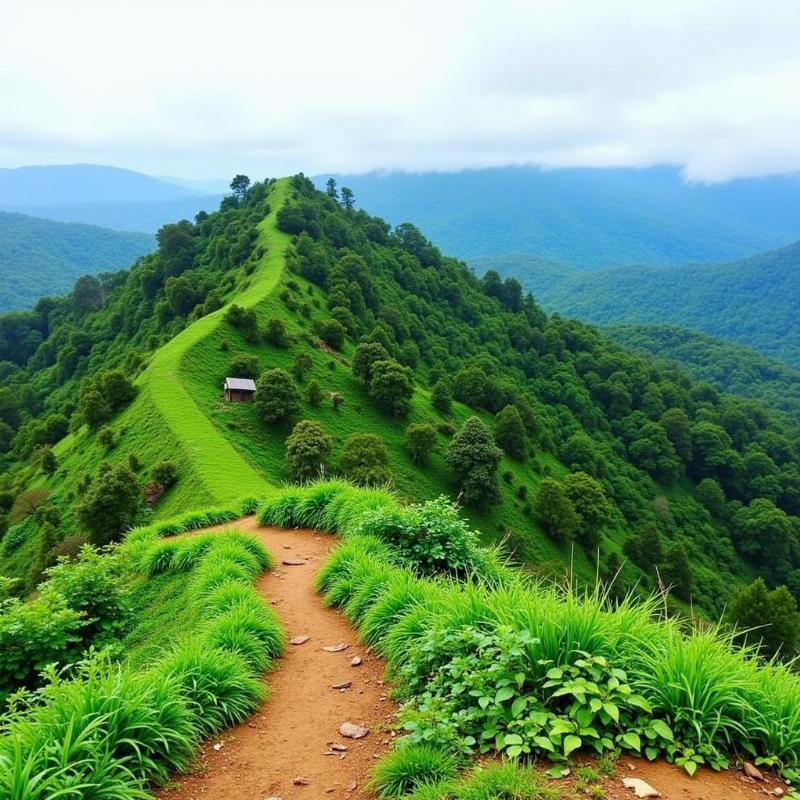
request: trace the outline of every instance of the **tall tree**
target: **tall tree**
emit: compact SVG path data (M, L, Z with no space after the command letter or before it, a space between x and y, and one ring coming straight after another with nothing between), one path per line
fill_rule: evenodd
M500 495L497 479L497 471L503 453L495 443L492 434L479 418L473 416L467 419L454 437L447 450L446 459L458 478L465 503L481 507L499 503Z
M231 180L230 187L234 195L241 202L246 196L250 186L250 180L246 175L238 174Z
M295 481L307 481L320 476L324 471L325 461L332 451L333 443L331 438L318 422L311 420L302 420L296 424L286 442L285 454L287 465Z
M507 405L496 415L495 432L495 441L510 457L517 459L523 459L527 456L528 446L527 433L518 409L513 405Z
M347 211L351 211L354 207L354 193L350 188L346 187L341 187L341 193L342 203L344 207Z
M327 196L333 200L338 203L339 201L339 196L335 179L331 176L326 183L326 190Z

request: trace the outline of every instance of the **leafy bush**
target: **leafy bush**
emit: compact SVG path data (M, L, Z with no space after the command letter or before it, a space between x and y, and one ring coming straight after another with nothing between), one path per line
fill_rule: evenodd
M295 415L301 410L299 390L292 376L283 369L276 368L263 372L256 384L256 392L253 403L257 412L265 421L270 422L280 421Z
M151 471L152 479L165 489L172 487L177 480L177 468L173 461L164 460L154 465Z
M435 500L394 510L382 510L365 513L357 529L359 533L384 539L410 564L424 573L447 573L462 575L481 566L482 562L477 533L466 524L448 498L441 496Z
M339 468L344 475L355 483L366 486L391 483L392 477L388 462L388 454L385 444L381 438L374 434L352 434L345 442L339 460Z
M333 441L322 426L318 422L311 420L302 420L296 424L286 442L286 461L293 479L297 481L311 480L321 474L324 470L325 462L333 447Z

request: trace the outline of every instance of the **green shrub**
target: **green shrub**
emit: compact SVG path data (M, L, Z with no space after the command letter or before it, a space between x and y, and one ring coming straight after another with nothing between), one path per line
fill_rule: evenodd
M238 653L244 657L254 672L264 671L272 659L282 654L285 646L284 634L275 615L262 604L239 603L229 608L227 612L211 622L205 634L206 641L210 646Z
M374 769L369 784L370 788L377 792L379 798L394 798L407 795L420 785L433 783L451 779L457 774L458 762L454 755L441 748L428 744L410 744L401 740L394 751L383 758Z

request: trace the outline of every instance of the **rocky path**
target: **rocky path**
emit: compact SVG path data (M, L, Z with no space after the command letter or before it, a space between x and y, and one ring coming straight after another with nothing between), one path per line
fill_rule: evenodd
M262 575L256 586L280 616L289 638L308 636L302 644L290 644L286 655L265 678L269 689L269 700L246 722L203 744L196 769L190 775L176 778L175 784L156 794L160 800L260 800L302 798L343 798L357 800L374 797L363 787L375 761L389 749L390 735L386 732L396 707L387 697L387 689L382 680L384 665L360 644L352 627L338 611L324 607L313 588L314 576L335 544L334 538L309 531L289 531L258 527L253 517L238 522L235 528L256 534L279 563L275 571ZM339 731L344 722L369 730L362 739L346 739ZM303 561L298 565L285 565L282 561ZM346 645L345 650L329 651L337 645ZM355 657L362 659L359 666L350 665ZM331 688L349 682L348 688Z

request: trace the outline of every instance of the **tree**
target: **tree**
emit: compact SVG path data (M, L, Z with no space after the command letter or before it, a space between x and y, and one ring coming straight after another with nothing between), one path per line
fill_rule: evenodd
M392 477L388 462L388 453L382 439L374 434L353 434L345 441L339 461L339 467L344 476L355 483L362 485L377 485L391 483Z
M664 556L662 539L658 526L652 522L648 522L637 535L632 536L626 540L624 547L625 554L644 571L649 573L653 571L655 567L662 563Z
M338 192L336 187L336 183L335 178L331 177L326 181L326 195L330 198L335 202L339 203L339 197Z
M777 573L785 571L789 564L792 545L794 541L793 523L791 518L771 501L764 498L756 498L746 506L739 508L733 516L732 535L733 541L739 552L748 557L752 557L762 564L768 564Z
M715 519L723 519L726 514L726 497L721 487L717 481L711 478L704 478L697 486L695 490L695 497L708 511Z
M57 462L56 457L51 446L46 445L41 448L39 455L39 462L40 466L45 473L52 476L57 470Z
M436 430L430 423L413 423L406 428L406 442L411 454L412 461L416 464L421 466L426 464L428 457L436 442Z
M527 434L519 410L513 405L506 405L496 416L495 430L494 434L496 443L511 457L520 460L526 458L528 447Z
M353 358L352 365L352 371L355 377L360 378L368 388L371 382L373 366L376 362L388 360L390 356L385 347L378 342L371 341L359 343L356 348Z
M541 483L535 502L535 508L548 535L558 542L565 542L574 539L580 524L580 519L575 511L560 482L552 478L544 478Z
M446 459L455 473L460 484L464 502L470 505L485 506L499 503L500 495L497 479L497 471L503 453L495 444L492 434L479 418L473 416L467 419L452 440L447 450Z
M659 422L664 429L678 456L684 464L690 464L693 453L692 443L691 424L686 412L678 408L667 409L661 416Z
M236 352L229 364L226 377L233 377L249 379L255 379L259 373L259 368L257 356L244 352Z
M267 422L281 421L296 414L300 411L300 392L295 382L289 373L279 367L263 372L256 384L256 391L253 403L257 412Z
M289 342L286 330L285 323L280 318L272 318L267 323L265 334L266 341L271 344L278 347L286 347Z
M573 470L579 470L594 476L603 476L605 469L605 461L592 440L585 432L579 431L568 438L561 449L560 460Z
M692 583L692 573L691 566L687 552L683 543L679 541L670 545L665 552L661 576L664 583L676 596L688 601L691 595Z
M410 409L413 392L412 371L392 358L372 363L371 379L369 393L383 409L396 417L403 417L407 415Z
M635 440L631 442L628 448L628 453L632 462L660 482L665 483L676 479L681 473L682 467L674 448L663 427L656 423L647 421L640 429Z
M446 416L450 413L452 402L452 389L448 380L441 378L434 384L431 395L431 405L441 415Z
M95 387L81 393L80 397L78 410L81 417L88 426L93 429L97 429L108 420L112 417L112 411L110 405L99 391Z
M333 448L333 441L323 428L318 422L310 420L302 420L296 424L286 442L285 454L287 466L294 480L299 482L311 480L323 474L326 460Z
M352 211L354 207L354 193L350 188L346 187L341 187L341 195L342 203L344 207L347 211Z
M258 321L255 311L251 308L246 308L233 304L226 313L226 320L235 328L240 329L246 341L253 343L258 340Z
M346 330L342 323L336 319L328 319L319 324L317 329L320 338L334 350L340 350L344 342Z
M313 364L311 357L306 353L300 353L295 356L292 367L292 372L296 380L300 382L304 380L306 374L311 368Z
M120 464L113 467L103 463L96 478L90 485L76 509L78 519L83 528L88 532L93 543L101 546L117 540L129 528L133 525L142 505L142 492L135 475L126 464Z
M800 615L798 611L797 602L786 587L782 586L770 591L762 578L758 578L747 586L741 587L734 592L727 607L726 620L740 631L737 638L742 644L759 644L761 654L768 658L778 654L787 659L793 657L800 649Z
M608 522L611 508L602 485L588 474L581 472L575 472L565 477L562 483L566 495L569 499L580 520L579 533L587 544L594 545L598 543L602 527Z
M246 196L251 183L249 178L245 175L241 174L237 174L232 180L230 184L230 188L237 199L241 202Z
M309 382L307 389L307 396L311 405L316 407L320 405L323 398L323 394L320 385L315 379Z
M175 484L177 480L177 468L174 462L167 460L163 460L153 466L151 473L153 480L166 490Z

